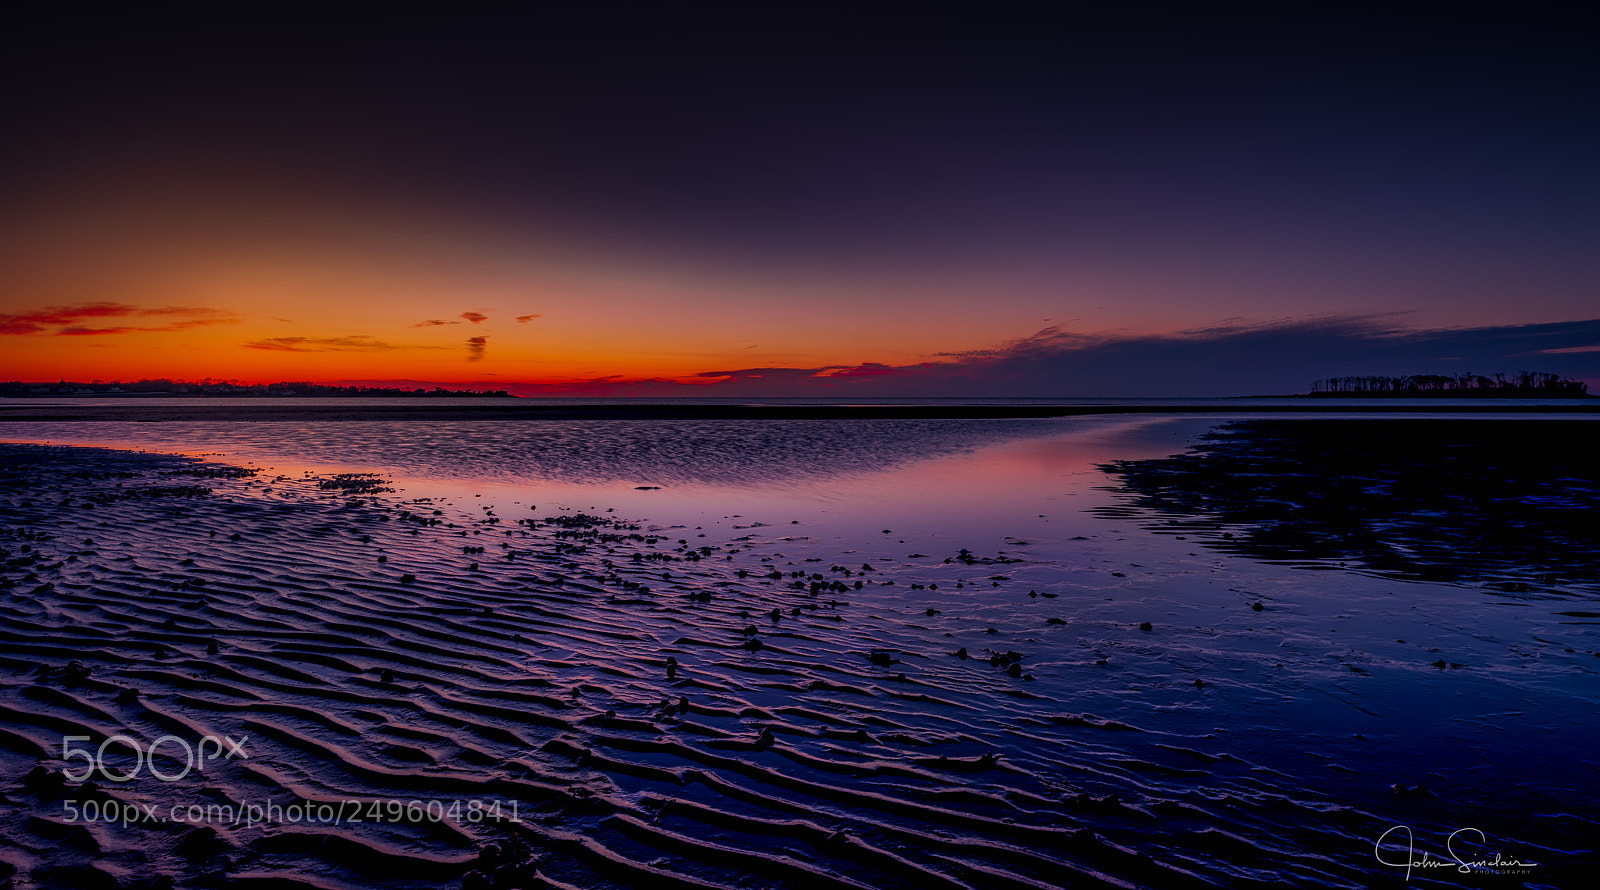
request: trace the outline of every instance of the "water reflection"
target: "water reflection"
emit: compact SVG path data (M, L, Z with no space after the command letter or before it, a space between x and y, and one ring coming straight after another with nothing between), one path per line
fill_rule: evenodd
M1213 549L1263 560L1347 562L1384 575L1409 579L1482 583L1508 593L1525 593L1567 584L1589 586L1600 580L1600 527L1592 521L1600 504L1600 466L1593 462L1600 426L1586 421L1397 420L1277 421L1242 421L1222 426L1184 454L1161 459L1118 460L1100 468L1119 477L1130 503L1098 509L1102 517L1153 516L1152 530L1196 535Z
M480 505L513 517L556 510L607 511L641 521L727 531L756 522L810 540L809 546L828 551L886 547L899 558L917 550L949 556L966 546L988 554L1013 547L1007 539L1026 538L1036 559L1069 558L1059 548L1073 537L1106 531L1085 509L1109 501L1096 465L1109 459L1154 457L1175 452L1213 423L1207 419L1109 416L1036 420L866 420L403 422L242 423L214 422L9 424L4 432L37 441L218 455L225 461L254 461L279 473L382 472L411 497L443 498Z
M68 442L91 440L157 449L188 450L200 445L237 454L313 464L374 467L421 476L577 483L702 484L743 487L780 485L885 471L919 461L969 452L1012 439L1049 435L1062 429L1062 421L1048 419L930 420L591 420L492 422L458 421L362 421L246 423L221 421L148 424L136 422L97 423L90 429L71 423L18 423L5 430L22 438Z

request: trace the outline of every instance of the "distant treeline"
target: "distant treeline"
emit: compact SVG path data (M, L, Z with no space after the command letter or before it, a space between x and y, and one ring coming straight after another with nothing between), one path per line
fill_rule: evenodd
M1379 397L1463 397L1499 398L1510 397L1543 398L1579 398L1587 396L1587 383L1546 372L1519 371L1514 373L1499 372L1489 377L1468 373L1456 375L1354 376L1337 377L1314 381L1309 396Z
M464 396L510 397L505 390L451 390L440 387L411 389L363 386L343 386L302 382L282 382L263 384L249 384L236 381L220 381L207 378L199 382L163 379L146 379L133 382L113 381L38 383L14 381L0 383L0 396L119 395L219 395L244 396L370 397Z

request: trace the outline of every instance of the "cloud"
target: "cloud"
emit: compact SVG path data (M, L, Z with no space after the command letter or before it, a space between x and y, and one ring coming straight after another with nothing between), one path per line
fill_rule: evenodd
M519 323L525 324L535 319L542 317L540 313L516 316L515 320Z
M1600 385L1599 319L1542 324L1443 329L1406 328L1400 313L1234 323L1167 334L1140 335L1092 334L1048 327L1021 338L927 362L899 366L868 361L855 365L812 368L749 368L703 372L683 380L577 381L513 390L554 393L562 387L612 396L821 397L962 397L966 398L1197 397L1286 394L1306 391L1314 380L1334 376L1543 370Z
M78 326L68 326L60 329L55 333L59 335L76 336L91 336L143 332L165 332L185 330L190 328L238 322L238 318L230 317L204 318L191 319L158 326L124 326L97 328Z
M489 316L476 312L471 311L462 313L459 317L476 324L483 322Z
M1305 391L1314 379L1352 374L1399 374L1515 370L1531 366L1584 379L1600 377L1600 364L1593 356L1563 355L1564 361L1551 358L1549 351L1600 339L1600 319L1535 325L1514 325L1451 329L1404 328L1398 313L1226 324L1165 335L1128 336L1083 334L1054 327L953 362L900 367L884 377L882 389L912 394L984 395L1029 397L1132 396L1198 396L1280 394Z
M415 328L450 325L458 325L463 322L453 320L431 319L409 326Z
M151 329L132 326L126 326L95 328L76 326L68 326L55 331L56 335L73 336L87 336L110 335L137 332Z
M232 323L240 320L228 312L207 307L171 306L142 309L132 305L103 301L69 306L48 306L42 309L16 314L0 314L0 334L19 335L46 333L55 326L54 335L91 336L146 332L178 331L198 326ZM79 323L91 319L143 317L178 318L160 325L121 325L97 327L87 326Z
M14 314L0 314L0 334L11 334L18 335L44 332L50 325L70 325L83 319L128 316L138 311L137 307L125 304L106 302L97 302L68 306L51 306L29 312Z
M186 315L192 316L215 315L222 314L219 310L203 307L181 306L167 306L141 309L138 314L147 316Z
M468 356L467 361L474 362L481 360L484 356L485 351L488 338L485 336L478 336L467 339Z
M849 368L843 368L821 376L832 378L851 377L872 377L885 376L899 373L901 369L879 363L872 362ZM926 365L918 367L929 367Z
M248 348L270 351L293 352L383 351L403 348L379 341L369 336L357 336L333 338L316 338L292 336L253 341L243 345Z
M803 369L783 368L758 368L734 370L701 372L693 376L704 378L753 379L788 380L812 377L821 372L845 368L845 366L828 366L820 368Z

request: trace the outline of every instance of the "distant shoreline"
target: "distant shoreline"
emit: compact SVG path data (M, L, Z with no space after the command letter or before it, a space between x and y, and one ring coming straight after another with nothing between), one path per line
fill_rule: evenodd
M519 404L450 405L405 403L362 405L205 405L190 401L180 405L131 404L121 405L31 405L24 402L0 402L0 422L107 422L253 421L257 422L469 420L696 420L979 419L1032 418L1127 414L1441 413L1474 413L1600 414L1600 402L1584 399L1562 404L1463 404L1453 398L1427 405L1407 404L1370 405L1318 404L1319 398L1302 405L1251 405L1248 400L1204 405L995 405L973 404L919 405L747 405L622 403L577 405Z
M1469 390L1464 391L1414 392L1318 392L1294 394L1283 398L1324 399L1416 399L1420 400L1485 399L1584 400L1600 398L1586 393L1563 393L1521 392L1487 393Z

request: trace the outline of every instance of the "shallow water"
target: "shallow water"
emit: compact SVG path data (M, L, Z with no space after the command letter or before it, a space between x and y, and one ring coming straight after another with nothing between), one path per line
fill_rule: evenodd
M115 705L108 691L67 687L14 666L0 697L36 742L62 721L104 732L122 719L254 728L263 758L207 788L214 796L241 800L274 786L306 799L415 795L417 782L475 783L532 808L541 872L580 886L640 884L643 865L735 885L753 875L804 886L814 868L873 886L1090 881L1085 871L1143 886L1276 884L1355 886L1401 876L1372 849L1385 830L1404 823L1437 858L1450 831L1474 826L1542 864L1511 881L1552 884L1584 862L1595 788L1596 630L1592 590L1516 598L1486 587L1375 577L1312 558L1287 566L1202 546L1203 527L1179 536L1098 465L1181 453L1217 420L1100 417L1034 421L856 421L306 424L7 425L5 437L215 454L273 468L179 509L135 500L109 502L91 514L8 501L7 528L51 525L96 539L95 555L57 568L67 602L6 592L6 644L21 653L29 637L102 647L155 640L170 653L106 660L95 676L143 687L148 712ZM227 832L229 875L293 874L351 886L419 886L459 878L482 831L344 825L334 833L393 862L365 870L281 825ZM106 872L152 870L214 883L177 855L128 853L138 829L96 838ZM383 471L399 490L358 507L303 474ZM560 537L606 527L517 524L578 512L636 526L641 540ZM36 862L50 827L11 821L5 835ZM192 613L170 584L210 577L211 606ZM683 841L687 837L790 862L773 870ZM79 651L49 645L20 656L59 667ZM206 637L226 640L220 676L202 654ZM695 710L660 719L660 702L683 694ZM225 545L208 533L233 526L247 542ZM1017 678L989 653L1021 653ZM393 521L402 509L446 525ZM375 679L383 665L399 674L399 689ZM684 667L674 679L661 666L669 653ZM408 877L406 855L428 859Z
M615 421L239 423L234 422L9 424L2 430L9 439L212 455L274 467L276 472L381 472L421 496L482 496L499 505L556 503L576 508L609 507L634 519L678 523L744 513L769 524L803 518L811 533L839 537L899 525L909 534L971 535L975 543L1036 531L1039 517L1073 525L1075 535L1091 524L1074 498L1104 500L1096 491L1107 483L1093 465L1108 456L1154 457L1180 450L1187 438L1213 425L1210 421L1110 417L1041 420Z

